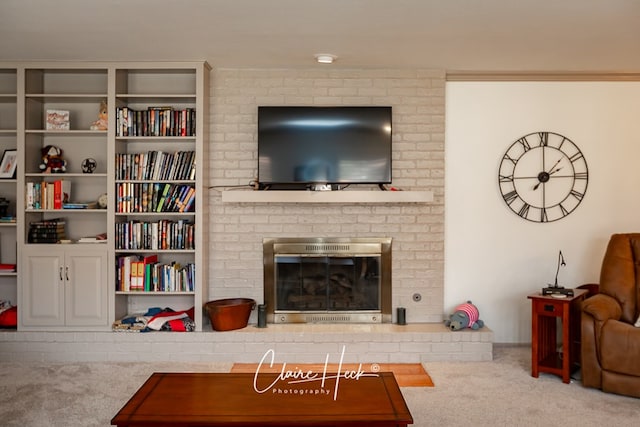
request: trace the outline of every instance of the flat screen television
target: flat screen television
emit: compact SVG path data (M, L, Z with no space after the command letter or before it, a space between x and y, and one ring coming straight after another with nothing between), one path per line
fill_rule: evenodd
M350 184L386 184L392 182L392 140L391 136L392 108L385 106L331 107L297 106L259 106L258 111L258 181L261 189L301 189L320 184L331 185L335 188Z

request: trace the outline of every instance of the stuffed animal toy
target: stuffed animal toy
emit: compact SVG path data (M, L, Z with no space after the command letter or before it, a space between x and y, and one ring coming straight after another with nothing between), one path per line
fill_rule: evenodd
M471 301L466 301L468 302L459 305L455 308L454 313L451 314L448 320L445 320L445 325L454 331L470 328L476 330L484 326L484 322L479 319L479 312L476 306L471 303Z
M41 149L42 160L39 167L44 173L62 173L66 172L66 167L67 163L62 156L63 152L60 148L52 145L48 145Z
M99 113L98 120L94 121L90 127L91 130L107 130L108 126L108 109L106 101L101 101Z

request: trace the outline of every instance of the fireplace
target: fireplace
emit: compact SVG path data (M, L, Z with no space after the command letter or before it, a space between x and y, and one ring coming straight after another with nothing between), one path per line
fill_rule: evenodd
M273 239L265 238L263 242L264 266L264 300L266 307L267 321L271 323L391 323L391 238L281 238Z

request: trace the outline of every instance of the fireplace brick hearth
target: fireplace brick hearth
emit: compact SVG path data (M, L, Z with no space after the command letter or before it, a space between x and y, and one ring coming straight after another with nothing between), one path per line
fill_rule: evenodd
M322 363L328 354L331 362L336 362L344 345L345 349L344 363L413 363L437 361L491 361L493 356L493 332L486 326L479 330L452 331L442 323L434 324L410 324L403 326L392 324L361 324L339 325L317 324L279 324L261 328L251 325L243 329L223 332L175 333L148 333L144 334L101 332L42 332L0 331L0 340L3 344L0 353L0 362L172 362L199 362L258 363L267 350L272 349L276 354L276 362L299 363Z

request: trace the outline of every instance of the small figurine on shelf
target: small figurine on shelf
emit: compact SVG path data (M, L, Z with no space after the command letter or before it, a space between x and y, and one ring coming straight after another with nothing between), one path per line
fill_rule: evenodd
M82 161L81 167L83 172L83 173L90 174L94 172L97 166L97 163L95 159L91 158L87 158Z
M104 99L100 104L99 116L98 120L94 121L90 127L91 130L108 130L108 112L107 103Z
M42 160L39 166L40 170L44 173L62 173L66 172L66 167L67 163L62 156L63 152L60 148L52 145L48 145L41 149Z

